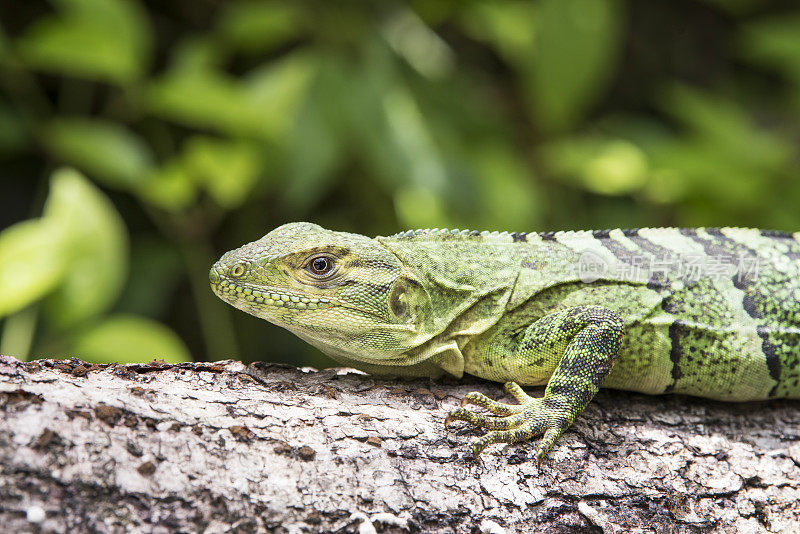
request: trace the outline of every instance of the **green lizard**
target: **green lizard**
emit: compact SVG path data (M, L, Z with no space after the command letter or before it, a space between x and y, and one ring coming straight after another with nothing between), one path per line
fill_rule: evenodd
M668 228L528 234L446 230L417 230L371 239L361 235L331 231L307 222L281 225L261 239L225 254L210 270L211 286L218 296L243 311L283 326L341 363L373 374L408 377L435 377L448 373L459 378L465 373L506 383L505 388L520 404L503 404L474 391L444 421L460 420L489 430L471 446L476 458L489 444L518 442L542 435L536 455L539 462L602 386L652 394L677 393L730 401L800 397L800 235L751 229ZM529 396L519 386L547 384L542 399ZM495 414L491 417L462 407L470 403Z

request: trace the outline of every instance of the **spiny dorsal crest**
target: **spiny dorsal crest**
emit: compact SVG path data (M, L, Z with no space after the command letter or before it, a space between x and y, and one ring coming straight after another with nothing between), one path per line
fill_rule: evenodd
M599 239L608 238L613 229L595 230L579 230L549 231L534 233L522 232L461 230L457 229L435 228L431 229L419 229L400 232L387 237L395 239L408 239L422 236L435 237L454 236L488 238L511 238L515 242L522 242L527 241L527 235L536 235L544 241L552 241L563 237L567 238L576 235L590 235ZM706 227L702 228L666 227L654 227L645 229L651 231L677 231L683 234L687 234L702 230L713 233L723 230L736 231L748 231L748 228L730 227ZM791 238L796 237L790 232L771 230L759 230L762 236L774 238ZM625 237L636 237L644 228L627 228L619 230Z
M515 239L519 237L525 238L527 233L488 231L480 231L464 229L465 230L441 228L443 229L435 228L431 229L419 229L400 232L387 237L399 239L404 238L411 238L421 236L451 236L474 237L504 237L509 236Z

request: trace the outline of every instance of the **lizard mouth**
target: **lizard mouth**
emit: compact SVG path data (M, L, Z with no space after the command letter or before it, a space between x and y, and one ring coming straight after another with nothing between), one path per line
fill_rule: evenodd
M336 308L342 308L377 321L384 322L384 318L372 310L362 308L335 298L317 297L308 296L298 292L289 292L284 289L252 284L221 275L216 269L212 267L209 278L211 288L218 297L235 307L256 316L263 317L263 313L271 311L290 310L294 313L298 313Z
M329 308L335 306L329 299L308 297L302 295L287 293L281 290L260 286L256 288L243 284L239 284L222 278L219 282L211 282L212 289L218 296L232 304L236 302L245 302L280 308L301 310Z

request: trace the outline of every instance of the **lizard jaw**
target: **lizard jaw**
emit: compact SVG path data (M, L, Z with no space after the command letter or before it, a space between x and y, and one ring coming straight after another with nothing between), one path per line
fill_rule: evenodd
M234 305L238 302L243 304L247 303L253 306L282 308L299 310L328 308L335 305L329 299L304 296L285 292L275 288L260 287L257 289L244 284L240 284L224 279L215 282L212 275L211 280L211 286L213 290L220 298Z

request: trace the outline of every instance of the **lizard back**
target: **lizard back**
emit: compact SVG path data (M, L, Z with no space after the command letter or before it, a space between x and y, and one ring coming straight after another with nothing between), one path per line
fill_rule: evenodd
M626 230L584 231L531 234L475 232L441 230L408 232L380 240L404 261L431 275L437 285L470 286L463 291L479 296L463 307L459 320L449 315L442 333L459 339L465 359L465 372L502 381L503 369L489 368L483 354L489 344L510 338L546 314L575 305L600 305L617 311L626 323L626 335L616 363L603 386L652 393L682 393L726 400L744 400L800 396L800 245L795 234L739 228L646 228ZM478 315L483 319L483 330L472 330L470 336L457 335ZM445 302L448 310L458 309L453 302Z

